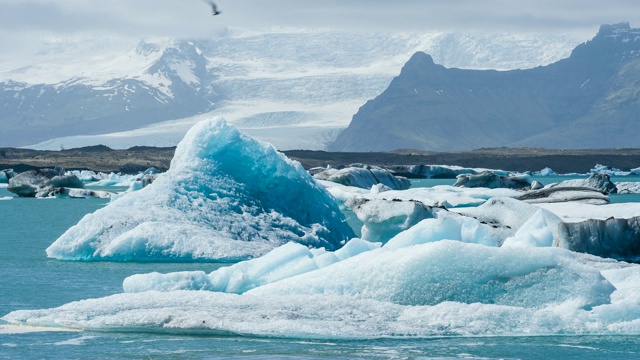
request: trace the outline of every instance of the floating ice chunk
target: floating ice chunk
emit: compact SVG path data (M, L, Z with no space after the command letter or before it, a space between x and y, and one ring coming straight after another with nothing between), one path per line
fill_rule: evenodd
M424 220L407 230L400 233L387 242L384 247L386 249L396 249L421 244L445 240L454 240L469 243L476 243L491 246L498 246L498 242L489 234L489 227L479 222L475 219L447 213L439 212L436 219L428 219Z
M329 252L322 249L311 249L296 243L289 243L275 249L261 257L218 269L209 274L202 271L186 272L180 272L165 274L155 273L134 275L125 279L123 283L124 292L140 292L152 290L164 291L187 290L203 290L219 292L242 293L259 286L322 268L365 252L379 248L382 244L369 242L358 239L352 239L342 248L334 252Z
M619 194L640 194L640 182L617 182L616 185Z
M566 180L552 186L555 187L586 187L594 189L606 194L617 193L617 188L615 184L610 180L610 176L607 174L592 174L589 178L585 179L580 179Z
M559 232L558 228L562 221L559 217L548 211L543 209L539 209L519 228L513 237L509 237L504 241L503 246L508 247L551 247L554 243L554 239L559 239Z
M259 287L245 293L256 296L318 294L347 296L360 299L371 299L405 305L433 305L448 301L467 303L495 304L531 308L543 307L550 304L574 301L585 308L609 303L611 293L616 289L600 275L599 271L582 264L570 251L554 248L531 248L524 252L518 248L499 248L448 240L393 249L384 247L343 261L328 267Z
M385 243L400 232L408 229L424 219L433 218L438 210L432 207L427 206L418 201L408 201L397 199L381 199L351 198L344 204L354 212L363 224L361 231L361 235L362 239L375 242L381 242Z
M378 249L307 274L256 288L244 295L197 291L146 292L138 294L120 294L104 298L74 302L55 309L14 311L1 319L14 324L108 331L197 331L211 334L228 333L289 337L353 338L388 336L423 337L429 336L591 334L637 334L640 330L640 305L638 290L638 265L619 266L611 262L602 273L585 257L559 249L530 249L526 253L518 249L496 248L445 241L394 250ZM301 290L311 290L311 296L288 292ZM432 305L411 305L430 301ZM371 297L392 299L372 301Z
M628 260L637 261L640 257L640 203L626 203L602 205L596 205L580 203L551 203L537 205L557 215L563 221L558 226L558 233L553 245L574 251L622 260Z
M38 197L40 198L53 196L60 192L62 188L83 188L84 184L74 175L65 175L65 170L57 167L53 169L44 169L30 170L19 174L9 180L9 184L7 190L22 197Z
M388 187L395 190L404 190L409 188L411 184L408 179L400 176L395 176L388 171L378 167L365 165L357 166L351 166L340 170L331 168L314 174L314 178L337 183L344 185L368 189L378 184L383 184Z
M538 172L533 173L538 176L556 176L558 175L555 171L548 167L546 167L540 171Z
M514 198L522 195L521 191L502 188L498 189L478 188L465 188L442 185L431 187L412 188L400 191L395 190L378 193L362 189L324 181L319 182L343 205L348 199L363 198L371 200L378 199L396 199L408 201L418 201L427 206L436 207L440 207L446 204L446 208L469 207L474 207L482 204L489 199L495 197L510 197Z
M396 336L407 337L456 336L625 334L634 335L640 332L639 266L610 262L600 274L601 264L593 264L586 256L555 248L536 248L526 249L489 247L452 241L442 241L392 250L383 248L366 252L324 268L255 288L242 295L204 291L182 291L130 293L70 303L54 309L15 311L1 318L10 324L108 331L196 331L212 334L228 333L286 337L351 338Z
M502 197L497 197L488 200L483 204L474 208L465 208L451 209L454 211L465 216L475 219L488 226L489 231L498 243L501 244L509 237L514 235L540 208L512 198Z
M158 176L152 184L138 191L126 194L84 218L66 232L47 249L48 256L68 260L156 261L237 260L260 256L274 248L291 241L314 247L324 247L331 250L338 248L354 235L334 200L298 163L290 160L270 145L254 139L242 133L222 120L208 120L194 125L177 147L170 170Z
M537 190L530 191L517 197L517 199L533 204L544 203L556 203L579 202L597 205L602 205L610 203L609 197L600 191L590 187L586 187L552 186Z
M460 167L461 166L438 165L397 165L390 168L397 173L405 173L410 174L414 177L420 177L432 179L455 179L457 175L464 174L474 174L482 170Z
M604 174L614 176L626 176L632 174L633 170L630 172L626 172L619 169L600 164L596 164L596 166L592 169L591 169L589 173L594 174Z
M460 187L469 187L473 188L477 187L492 188L492 189L499 188L520 189L530 187L529 179L529 175L505 176L489 171L485 171L477 174L461 174L456 177L457 179L453 186Z
M547 209L561 218L563 222L580 222L593 219L605 220L609 218L621 218L626 219L640 217L640 203L622 203L602 205L598 205L575 202L567 202L563 203L543 203L535 204L536 207Z

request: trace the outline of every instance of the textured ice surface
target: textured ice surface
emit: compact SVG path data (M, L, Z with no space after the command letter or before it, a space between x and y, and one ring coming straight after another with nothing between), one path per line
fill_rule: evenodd
M540 208L530 204L510 198L502 197L496 197L489 200L478 207L460 208L451 210L458 213L477 220L486 225L494 238L501 244L509 237L514 235Z
M529 178L527 175L511 176L500 175L491 171L485 171L475 174L463 174L457 175L457 179L454 186L461 187L470 187L499 188L503 188L520 189L530 187Z
M352 239L342 248L334 252L329 252L322 249L311 249L296 243L289 243L275 249L261 257L218 269L209 274L200 271L171 273L167 274L154 273L135 275L125 279L123 286L124 292L139 292L153 290L165 291L184 290L202 290L235 293L242 293L259 286L325 267L354 256L380 247L381 243L373 243L357 239Z
M348 199L363 198L371 200L378 199L395 199L411 201L411 200L418 201L427 206L452 208L459 207L474 207L482 204L489 199L495 197L517 197L522 195L522 192L510 189L465 188L456 187L445 185L431 187L413 188L401 191L387 191L383 192L366 190L324 181L319 181L339 202L344 204Z
M472 218L465 217L450 213L440 212L435 219L425 219L409 229L398 234L388 241L385 245L385 249L397 249L409 246L445 240L453 240L468 243L476 243L488 246L498 246L498 242L492 237L489 231L489 227Z
M519 227L513 237L509 237L504 241L503 246L522 247L551 247L554 243L554 239L558 239L560 235L559 226L562 222L560 218L554 214L544 209L538 209L526 222Z
M258 287L242 295L204 291L183 291L129 293L70 303L55 309L14 311L1 319L13 324L112 331L196 331L213 334L233 333L266 336L331 338L462 336L581 334L640 334L640 297L638 293L638 267L615 262L597 263L586 257L557 248L532 248L525 252L517 248L500 248L450 241L440 241L391 250L383 248L366 252L317 270Z
M525 253L519 248L498 248L452 241L439 241L395 249L382 248L370 252L363 256L348 259L332 266L250 290L247 294L263 296L270 295L316 294L346 296L363 299L371 299L405 305L434 305L446 301L493 304L531 308L569 301L580 302L584 308L609 302L609 296L614 289L598 272L579 263L569 251L552 248L531 248Z
M518 199L532 204L541 203L558 203L579 202L597 205L601 205L608 204L610 201L609 197L598 190L588 187L550 186L541 189L530 191L518 197Z
M358 218L363 224L361 231L361 238L365 240L384 243L399 233L412 227L422 220L428 218L433 218L436 212L446 210L429 207L418 201L410 201L395 199L374 199L370 200L366 198L351 198L344 204L356 214Z
M610 176L607 174L600 174L599 173L590 175L588 179L580 179L566 180L552 186L555 187L587 187L595 189L600 191L606 194L613 193L617 193L617 189L615 184L610 180Z
M365 189L370 189L378 184L382 184L394 190L405 190L409 188L411 184L407 178L396 176L385 170L377 167L368 166L356 167L352 166L340 170L330 168L318 173L314 174L314 178L327 181L338 183L343 185L357 187Z
M617 182L616 185L619 194L640 194L640 182Z
M288 159L269 145L246 135L219 119L200 122L191 129L177 148L169 170L160 176L150 185L138 191L126 194L94 213L86 216L76 225L66 232L47 249L48 256L68 260L156 261L235 260L259 256L282 244L292 241L315 247L335 249L354 236L334 200L299 164Z
M604 220L611 217L627 219L636 217L640 217L640 203L622 203L602 205L597 205L582 203L567 202L565 203L544 203L536 204L537 207L543 208L552 212L561 218L565 222L579 222L591 219L597 219Z

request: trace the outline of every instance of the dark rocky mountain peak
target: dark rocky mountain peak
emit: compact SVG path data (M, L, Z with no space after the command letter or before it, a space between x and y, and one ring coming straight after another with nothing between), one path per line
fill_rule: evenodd
M328 149L334 151L389 151L399 149L411 149L437 151L467 150L505 146L510 147L526 146L557 149L638 147L637 139L640 134L640 62L640 29L632 29L627 22L613 25L603 25L593 39L576 47L570 57L549 65L527 70L498 71L490 70L468 70L448 68L435 64L429 55L419 52L414 54L384 92L361 107L350 124Z

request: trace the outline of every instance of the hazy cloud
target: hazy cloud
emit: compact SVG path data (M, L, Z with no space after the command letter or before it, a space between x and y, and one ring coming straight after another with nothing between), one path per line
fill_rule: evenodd
M207 4L201 0L0 0L0 32L34 31L66 34L82 32L104 32L136 37L147 36L201 36L225 27L253 28L290 27L305 27L331 29L350 29L368 31L434 31L523 32L559 32L593 36L600 24L627 21L640 28L640 3L636 0L499 0L401 0L395 1L383 0L215 0L223 14L212 18Z

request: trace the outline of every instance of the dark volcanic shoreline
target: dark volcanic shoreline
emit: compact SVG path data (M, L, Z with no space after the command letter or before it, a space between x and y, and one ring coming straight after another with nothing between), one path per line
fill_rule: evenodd
M586 173L598 163L627 171L640 166L640 149L555 150L523 148L496 148L461 152L422 152L409 150L392 152L331 152L302 150L284 151L287 156L302 163L305 168L332 166L337 167L357 163L383 166L387 165L455 165L466 167L487 168L514 171L536 171L549 167L559 173ZM34 169L59 166L69 170L91 170L99 172L113 172L136 173L153 166L164 172L169 167L175 148L136 147L125 150L113 150L103 145L82 148L56 151L44 151L10 148L0 148L0 169L12 168L18 172Z

